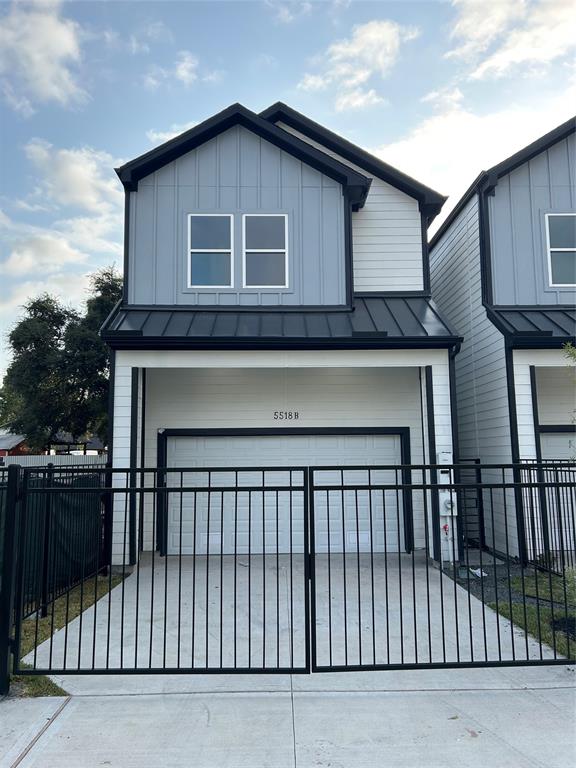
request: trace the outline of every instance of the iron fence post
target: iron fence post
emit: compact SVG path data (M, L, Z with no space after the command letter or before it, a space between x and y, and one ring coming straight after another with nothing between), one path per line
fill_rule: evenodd
M5 695L9 692L10 680L11 631L12 627L14 597L14 581L16 562L16 509L18 501L18 492L20 473L20 465L9 465L8 470L8 480L6 492L2 561L2 567L0 587L0 695Z
M48 587L49 571L50 547L52 504L52 497L51 493L46 493L43 534L42 580L40 613L41 617L46 617L48 613L49 591ZM49 489L53 486L54 465L50 462L47 466L46 479L46 488Z

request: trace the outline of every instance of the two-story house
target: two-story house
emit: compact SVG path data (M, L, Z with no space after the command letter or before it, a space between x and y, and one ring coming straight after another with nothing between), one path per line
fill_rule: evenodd
M236 104L116 170L125 190L125 282L123 299L104 325L103 336L113 350L112 454L114 467L270 467L398 465L452 460L455 431L451 404L453 357L460 342L431 301L426 229L445 201L439 194L280 103L258 115ZM153 510L148 506L137 524L141 548L192 553L192 526L206 526L187 508L165 516L155 531ZM410 507L407 493L400 515L391 510L376 545L403 552L424 546L424 512ZM317 536L317 551L373 546L367 514L345 522L343 531ZM225 513L198 541L222 541L223 553L233 551ZM279 547L282 552L293 546L292 532L281 522ZM247 530L235 531L235 546L247 548ZM114 520L120 542L125 521L121 513Z
M575 338L576 326L576 121L572 119L477 177L430 242L432 292L446 318L465 340L456 360L456 384L460 458L498 464L571 459L576 455L576 367L570 366L562 346ZM539 517L539 510L558 508L554 498L534 499L533 493L517 491L506 513L517 515L518 528L526 538L518 543L518 553L525 553L541 535L575 537L574 520L565 519L562 531L555 523ZM552 489L550 497L567 490Z

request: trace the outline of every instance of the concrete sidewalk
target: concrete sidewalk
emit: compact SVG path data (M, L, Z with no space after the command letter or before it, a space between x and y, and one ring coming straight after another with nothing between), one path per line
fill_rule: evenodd
M0 767L79 768L100 766L149 768L186 766L228 768L318 768L425 767L562 768L576 764L576 670L561 666L331 674L296 676L90 676L73 678L79 684L71 698L9 699L0 702Z

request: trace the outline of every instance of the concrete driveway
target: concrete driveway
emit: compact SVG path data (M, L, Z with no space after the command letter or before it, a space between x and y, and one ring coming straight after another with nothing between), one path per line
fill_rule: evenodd
M343 672L306 675L145 674L71 675L64 670L52 676L71 696L61 699L7 699L0 703L0 767L60 768L190 766L197 768L328 768L422 768L485 768L564 768L576 764L576 672L570 665L463 669ZM136 634L136 577L135 573L119 588L88 611L68 629L68 649L82 636L85 649L73 659L82 666L103 658L100 638L106 638L108 609L116 623L124 605L124 659L141 658L134 644L137 633L146 639L158 632L159 647L152 646L152 659L162 652L164 619L162 598L137 615L143 623ZM509 655L508 639L516 638L523 649L525 636L487 608L486 620L478 600L469 604L466 593L446 578L443 606L449 658L454 654L454 618L470 616L478 623L472 637L476 641L486 625L494 640L499 622L502 648ZM422 637L404 647L409 660L417 646L438 648L440 622L427 623L428 604L422 593L422 570L405 597L404 631L409 640L415 604ZM278 583L267 575L273 601L265 603L274 638L278 619L283 633L289 625L290 570L283 564ZM219 622L212 628L205 615L219 617L221 588L231 576L224 567L222 581L216 580L197 616L202 638L219 645ZM159 596L172 593L181 576L175 560L154 572L154 584ZM331 617L319 611L320 635L325 638L329 620L342 628L337 585L340 571L332 570L333 608ZM379 646L381 652L399 652L399 605L389 604L390 645ZM168 660L193 649L178 642L178 626L172 621L166 634ZM410 565L390 570L389 595L398 594L393 573L410 585ZM56 634L52 647L54 664L63 663L65 632ZM119 665L118 627L110 654L111 666ZM437 571L430 606L438 611L440 579ZM139 573L140 588L152 582L150 566ZM253 592L255 617L260 616L264 600ZM39 649L39 664L50 653L48 643ZM293 621L293 638L297 643L302 627ZM361 572L360 595L370 594ZM180 616L189 621L188 608L182 602ZM358 611L346 620L358 628ZM150 659L150 645L144 645L142 658ZM350 654L357 654L360 646L351 640ZM199 583L198 594L206 595L206 581ZM255 571L255 584L262 583L262 572ZM461 650L471 652L465 635ZM327 584L319 579L320 597ZM529 643L531 657L539 648ZM195 655L197 662L204 659L199 649ZM279 648L271 645L272 660ZM456 594L454 604L445 597Z
M86 683L91 692L62 699L6 699L0 703L0 767L5 768L95 768L99 766L150 768L188 766L200 768L389 768L463 768L566 768L576 763L575 730L576 690L574 669L567 667L514 668L325 674L275 677L239 676L108 676Z
M38 648L24 660L38 669L64 670L117 669L223 668L294 669L305 667L306 631L304 555L233 557L210 556L154 558L144 555L138 567L126 580ZM410 555L331 555L317 555L315 567L315 633L318 667L453 662L547 658L553 655L550 649L539 644L438 570L427 565L424 553L416 553L413 560ZM77 691L77 677L66 679L65 690Z

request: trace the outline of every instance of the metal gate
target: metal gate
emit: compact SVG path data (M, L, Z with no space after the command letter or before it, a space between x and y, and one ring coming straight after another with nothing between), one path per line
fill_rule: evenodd
M464 466L294 467L179 469L10 468L5 488L1 485L3 552L0 616L0 662L4 673L10 651L17 674L184 673L283 673L455 666L565 663L575 657L576 581L574 570L576 492L574 464L555 467L483 465L481 475ZM466 503L469 530L471 509L482 510L472 535L462 529L458 512ZM544 491L555 500L542 510Z
M15 603L15 656L17 673L230 673L308 672L309 668L309 631L307 469L282 467L261 469L109 470L101 472L95 489L93 470L55 470L60 496L67 481L65 496L76 502L81 575L57 591L56 584L63 559L59 540L63 508L53 484L32 482L28 472L24 472ZM26 575L35 565L38 550L48 553L41 570L45 576L37 594L31 594ZM39 605L41 588L52 597L48 629L40 611L29 611L28 604ZM110 518L108 532L91 525L95 498L102 507L102 519ZM179 521L179 535L165 555L168 516ZM132 539L139 516L141 542L150 549L135 555ZM107 555L94 565L94 556L103 538L108 540ZM48 639L26 654L25 638L41 639L46 632ZM42 541L31 547L27 533L32 523ZM289 540L279 547L281 526L290 530ZM38 510L42 510L42 525L37 524Z

